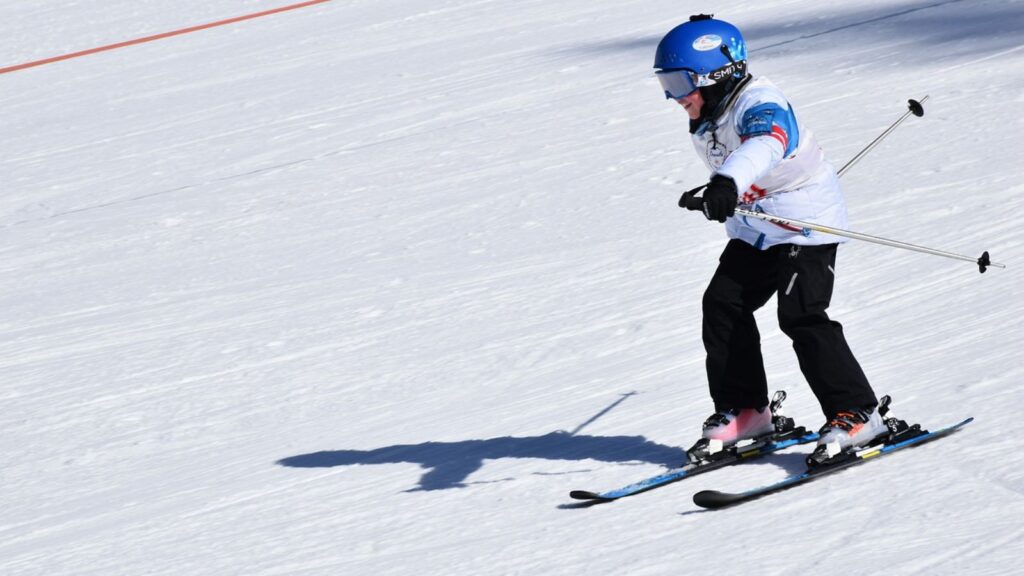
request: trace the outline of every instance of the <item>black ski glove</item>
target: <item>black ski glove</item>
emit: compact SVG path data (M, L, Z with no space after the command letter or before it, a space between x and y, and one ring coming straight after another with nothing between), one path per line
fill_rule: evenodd
M732 179L721 175L716 175L711 178L703 195L703 210L707 219L724 223L728 217L733 216L737 205L738 197L736 185Z

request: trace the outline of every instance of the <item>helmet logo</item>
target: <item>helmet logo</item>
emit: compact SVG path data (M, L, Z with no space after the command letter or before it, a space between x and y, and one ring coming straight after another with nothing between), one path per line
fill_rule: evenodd
M721 68L712 71L708 76L714 83L730 76L739 77L746 73L746 61L740 61L731 63Z
M709 51L718 48L722 43L722 39L720 36L713 34L707 34L697 38L697 39L693 41L692 46L696 51Z

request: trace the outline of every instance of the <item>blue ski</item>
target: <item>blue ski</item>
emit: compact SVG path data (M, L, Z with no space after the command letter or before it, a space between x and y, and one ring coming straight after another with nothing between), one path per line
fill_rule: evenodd
M676 482L685 478L734 464L751 460L792 446L817 441L818 433L808 432L801 428L794 431L782 439L774 440L758 445L730 450L709 462L691 463L683 466L620 488L604 492L595 492L583 490L574 490L570 492L570 498L595 502L606 502L633 495Z
M947 436L973 421L972 416L956 424L930 432L921 430L916 426L911 428L909 432L898 435L890 442L852 452L841 453L829 461L777 482L737 493L729 493L713 490L700 491L693 496L694 503L704 508L715 509L730 506L751 500L795 486L873 459L902 449L915 446Z

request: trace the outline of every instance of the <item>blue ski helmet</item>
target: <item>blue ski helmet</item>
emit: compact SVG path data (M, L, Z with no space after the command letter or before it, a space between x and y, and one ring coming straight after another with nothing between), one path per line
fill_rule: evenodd
M654 66L668 98L678 99L699 88L742 78L746 73L746 47L740 31L733 25L706 15L691 16L689 21L674 28L660 41L656 51Z

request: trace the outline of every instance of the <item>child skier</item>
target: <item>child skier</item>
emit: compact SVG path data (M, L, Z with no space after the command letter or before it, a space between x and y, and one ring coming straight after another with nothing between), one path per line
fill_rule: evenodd
M671 30L658 44L654 67L666 97L679 103L689 116L689 130L695 149L712 173L700 203L706 218L724 223L729 240L703 297L703 336L708 380L715 413L703 423L702 438L727 445L774 432L765 371L754 313L777 293L779 327L792 340L801 370L827 417L818 445L862 446L888 430L877 410L878 400L846 341L841 325L827 316L833 288L838 237L733 215L738 204L748 209L845 229L847 217L845 203L834 167L826 161L811 131L799 122L789 101L773 83L747 74L745 42L736 26L702 14ZM691 459L701 459L700 442L691 451Z

